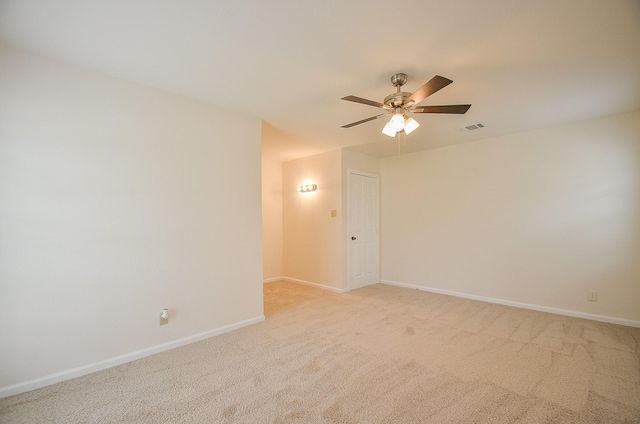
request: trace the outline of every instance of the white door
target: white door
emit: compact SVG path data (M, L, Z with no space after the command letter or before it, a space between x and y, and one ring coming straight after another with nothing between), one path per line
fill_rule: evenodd
M348 279L349 289L354 289L379 282L379 176L350 170L348 176Z

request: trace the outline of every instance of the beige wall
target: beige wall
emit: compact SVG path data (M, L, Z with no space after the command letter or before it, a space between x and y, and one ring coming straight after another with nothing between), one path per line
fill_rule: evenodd
M337 291L347 290L346 231L347 225L346 210L347 171L351 169L377 174L379 170L379 160L362 154L342 149L285 162L282 167L283 264L284 277L290 280L317 285ZM318 183L318 192L304 194L298 193L295 189L303 183ZM336 217L331 217L331 210L336 210ZM277 204L272 207L277 210Z
M282 187L282 163L277 161L262 157L262 219L263 237L262 241L263 245L263 280L268 282L281 279L283 275L283 259L282 254L283 250Z
M381 160L381 279L398 283L610 317L640 322L640 112L627 114L389 158ZM587 302L588 290L598 291L598 302Z
M45 384L50 374L70 372L69 376L125 360L237 325L262 319L262 276L260 178L260 121L166 93L0 46L0 312L0 390L35 381ZM165 306L170 309L170 324L159 327L159 313Z
M346 182L347 172L349 169L361 171L373 174L378 174L380 169L380 160L376 158L356 152L346 149L342 149L342 177L344 183L343 188L347 188Z
M283 271L286 278L302 282L320 285L335 290L343 289L342 272L342 247L341 236L342 232L341 207L342 194L341 183L341 151L337 150L283 163L282 168L283 226ZM316 183L318 187L317 191L309 193L298 193L297 187L306 183ZM331 210L336 210L337 218L330 217Z

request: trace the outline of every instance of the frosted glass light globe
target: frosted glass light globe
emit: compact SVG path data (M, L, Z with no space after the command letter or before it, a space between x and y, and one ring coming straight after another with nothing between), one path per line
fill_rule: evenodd
M394 130L391 125L389 121L384 127L382 131L382 133L388 136L393 137L395 136L397 131Z
M392 116L392 117L389 122L389 123L393 129L397 132L402 131L404 128L404 116L398 113L397 113Z
M419 127L419 125L417 121L416 121L412 118L408 118L405 123L404 128L406 134L409 134Z

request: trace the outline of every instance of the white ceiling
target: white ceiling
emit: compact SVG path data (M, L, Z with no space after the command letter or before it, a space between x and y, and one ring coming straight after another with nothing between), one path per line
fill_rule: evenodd
M381 109L339 100L348 94L379 101L396 90L388 80L393 73L404 72L410 76L402 91L413 92L437 73L455 82L424 101L420 105L472 103L467 115L415 115L421 127L409 136L402 152L416 151L640 109L640 2L633 0L425 0L394 2L378 0L240 0L236 1L176 0L0 0L0 38L6 43L70 63L166 90L266 120L265 153L276 160L285 160L347 146L380 157L398 154L394 140L382 134L383 120L372 121L346 130L339 126L379 114ZM456 128L480 122L487 128L467 133Z

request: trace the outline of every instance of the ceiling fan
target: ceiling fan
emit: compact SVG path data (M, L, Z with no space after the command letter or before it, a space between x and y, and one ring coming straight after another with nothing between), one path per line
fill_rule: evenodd
M347 128L387 116L392 116L382 131L386 135L393 137L398 133L404 132L408 134L415 130L419 125L413 118L407 117L405 113L433 113L456 114L464 114L471 106L470 104L460 105L420 106L417 104L454 81L437 75L413 93L401 92L401 87L407 82L407 75L403 73L397 73L391 77L391 82L397 89L396 93L393 93L386 97L382 103L350 95L341 99L385 109L385 113L341 126Z

